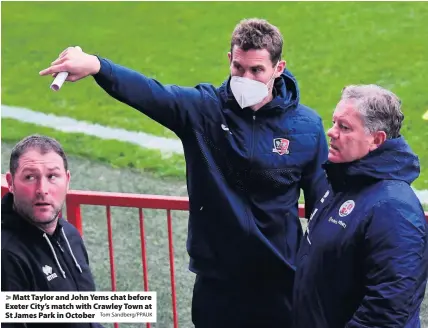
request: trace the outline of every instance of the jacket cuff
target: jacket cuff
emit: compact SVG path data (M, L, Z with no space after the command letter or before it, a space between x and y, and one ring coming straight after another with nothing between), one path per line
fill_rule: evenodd
M95 55L98 59L100 62L100 68L99 72L93 75L94 78L99 79L99 78L103 79L112 80L112 66L109 60L101 57L97 55Z

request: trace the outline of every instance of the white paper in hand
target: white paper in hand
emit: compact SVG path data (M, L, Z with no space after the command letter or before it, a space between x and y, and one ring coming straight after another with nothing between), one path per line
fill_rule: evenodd
M69 73L67 72L62 72L58 73L51 85L50 88L55 91L58 91L61 87L68 76Z
M57 91L60 89L67 78L69 74L68 72L59 72L52 83L50 87L52 90ZM74 47L80 51L82 51L82 49L78 46Z

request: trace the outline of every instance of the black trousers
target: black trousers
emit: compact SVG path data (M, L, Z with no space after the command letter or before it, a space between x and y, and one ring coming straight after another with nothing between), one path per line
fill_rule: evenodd
M286 328L291 327L291 299L292 291L289 283L277 284L244 283L239 281L226 281L209 278L198 275L196 279L193 292L192 307L192 320L196 328Z

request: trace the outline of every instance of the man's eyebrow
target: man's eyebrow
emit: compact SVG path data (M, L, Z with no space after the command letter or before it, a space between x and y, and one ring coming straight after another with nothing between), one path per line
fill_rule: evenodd
M250 69L264 69L264 65L260 65L260 64L258 65L250 66ZM232 61L233 65L238 66L243 66L240 63L234 60Z
M334 117L333 115L333 120L337 121L338 120L348 125L351 125L349 121L344 117L342 116L338 117Z
M264 68L264 65L262 65L258 64L260 65L251 66L251 68Z

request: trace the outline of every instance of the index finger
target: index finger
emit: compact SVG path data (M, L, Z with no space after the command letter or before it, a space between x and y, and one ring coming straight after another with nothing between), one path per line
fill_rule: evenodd
M64 64L57 64L59 65L54 65L39 72L39 73L41 76L53 74L51 73L57 73L61 72L66 71Z

